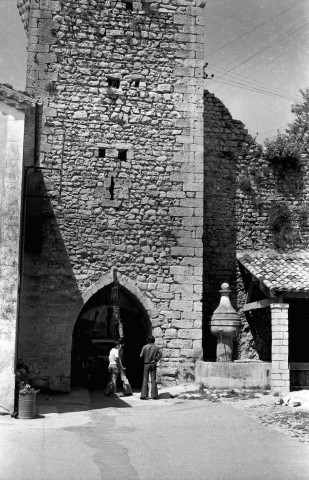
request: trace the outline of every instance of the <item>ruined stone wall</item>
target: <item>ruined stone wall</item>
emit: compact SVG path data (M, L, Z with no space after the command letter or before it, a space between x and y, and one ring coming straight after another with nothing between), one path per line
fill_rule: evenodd
M44 101L40 128L39 161L42 182L38 188L38 174L29 180L29 194L36 192L37 199L28 208L30 222L41 225L35 236L29 231L24 269L21 348L24 361L29 364L37 381L51 388L67 390L69 386L71 341L73 326L84 300L83 293L114 267L133 282L136 287L148 300L153 308L148 312L158 344L164 348L160 371L163 381L192 377L195 359L201 354L202 302L203 166L203 81L202 77L204 32L203 1L193 0L146 2L131 2L90 0L81 2L66 0L32 1L28 29L29 44L28 53L27 90ZM114 198L109 194L113 176Z
M237 246L239 250L251 249L255 250L260 249L296 250L307 249L309 242L308 210L309 188L309 172L308 157L304 154L297 163L278 164L266 158L259 146L252 146L247 155L239 157L237 165L238 171L237 217L239 225L238 229ZM290 221L284 230L280 232L280 227L273 224L276 219L276 212L280 206L284 206L290 217Z
M204 289L203 297L204 301L204 331L203 342L204 358L214 360L216 353L216 338L210 334L209 322L214 311L218 306L220 298L219 290L222 283L228 282L232 290L232 295L231 299L234 306L236 301L236 245L237 229L236 206L237 172L237 159L243 148L250 139L242 123L233 119L223 103L213 95L206 91L204 98L205 109L204 114L204 152L205 158L204 163L205 173L204 196Z
M296 251L308 248L309 230L308 222L309 210L308 206L309 184L309 176L308 157L303 155L298 162L288 162L284 164L275 163L264 155L261 147L253 145L246 154L239 157L237 163L237 170L238 184L236 202L237 234L237 250L259 250ZM243 323L239 346L239 353L240 357L258 358L262 360L270 360L271 354L271 322L269 309L263 309L249 313L245 317L242 313ZM239 273L238 278L238 298L237 303L240 313L245 300L245 295L243 279Z
M216 339L210 335L208 323L214 310L218 305L220 296L218 292L222 283L227 280L232 290L232 302L242 319L242 326L239 342L237 356L243 358L259 358L265 361L270 359L271 336L270 313L268 309L253 312L245 317L242 311L246 293L243 279L236 263L236 251L273 249L294 251L308 248L308 215L309 173L308 158L303 155L298 163L288 163L284 166L276 164L266 158L261 147L248 136L241 123L233 120L229 112L219 99L206 92L205 97L205 105L204 142L205 146L204 247L204 359L214 359ZM280 231L276 222L276 217L282 204L290 220Z

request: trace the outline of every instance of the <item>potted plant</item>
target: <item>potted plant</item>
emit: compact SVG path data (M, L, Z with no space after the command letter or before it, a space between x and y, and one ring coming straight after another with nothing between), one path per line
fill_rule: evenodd
M18 419L34 419L37 413L36 397L39 392L39 390L32 387L28 384L22 382L19 387L18 410Z
M18 405L19 391L23 384L28 383L29 371L29 367L23 363L24 362L20 359L19 359L16 366L15 377L15 393L14 410L12 414L10 415L14 418L18 418Z

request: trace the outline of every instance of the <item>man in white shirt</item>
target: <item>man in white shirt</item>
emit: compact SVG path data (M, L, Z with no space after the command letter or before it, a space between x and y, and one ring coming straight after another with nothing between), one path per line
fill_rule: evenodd
M106 396L116 396L116 384L118 375L120 369L124 369L121 358L121 350L124 344L124 340L118 340L115 345L110 351L109 356L109 365L108 369L110 376L106 390Z

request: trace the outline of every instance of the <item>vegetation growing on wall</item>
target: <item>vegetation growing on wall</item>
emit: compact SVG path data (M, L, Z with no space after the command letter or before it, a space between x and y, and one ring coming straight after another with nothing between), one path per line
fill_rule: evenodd
M283 203L274 202L271 207L269 213L269 220L270 228L273 234L274 246L277 248L284 249L287 245L293 241L292 215L289 207L287 204Z
M249 177L245 175L241 175L238 182L239 186L240 189L245 192L250 193L252 192L252 188L250 179Z
M45 86L45 91L47 91L50 96L55 95L57 93L57 89L56 85L54 81L50 81L52 82L47 82Z
M300 207L298 212L299 220L299 224L301 228L304 228L308 223L309 212L309 208L308 204L305 204Z
M296 117L293 123L289 125L289 127L287 131L291 139L293 139L295 143L299 145L301 153L308 154L309 152L309 87L305 90L300 90L300 93L303 99L302 102L292 105L291 111Z
M266 139L265 144L265 156L271 161L287 167L298 167L298 162L300 158L301 154L308 154L309 150L309 88L305 90L300 90L300 94L302 98L301 102L292 105L291 111L296 117L294 121L289 125L284 134L277 133L277 136L273 139Z
M300 157L300 151L299 146L292 141L287 134L281 134L278 132L276 139L266 139L265 144L266 151L265 152L265 157L269 160L275 164L278 164L284 167L291 167L296 166Z

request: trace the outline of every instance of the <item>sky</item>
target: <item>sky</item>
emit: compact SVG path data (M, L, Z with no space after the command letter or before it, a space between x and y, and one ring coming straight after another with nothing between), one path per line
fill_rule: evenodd
M206 88L217 96L227 107L234 118L243 122L254 137L258 132L257 140L262 143L266 138L276 135L278 129L284 133L286 125L294 119L290 109L292 104L300 100L299 91L309 86L308 54L309 50L309 0L207 0L205 14L205 60L208 64L206 72L215 76L212 80L206 80Z
M309 0L207 0L205 8L205 60L208 64L205 72L210 76L205 81L205 88L216 95L227 107L234 118L243 122L251 135L261 142L266 138L276 135L277 128L283 133L288 123L294 120L290 110L292 104L300 100L299 89L309 88L309 64L308 60L309 44ZM0 0L0 83L10 83L15 89L25 90L26 64L26 35L16 6L17 0Z

